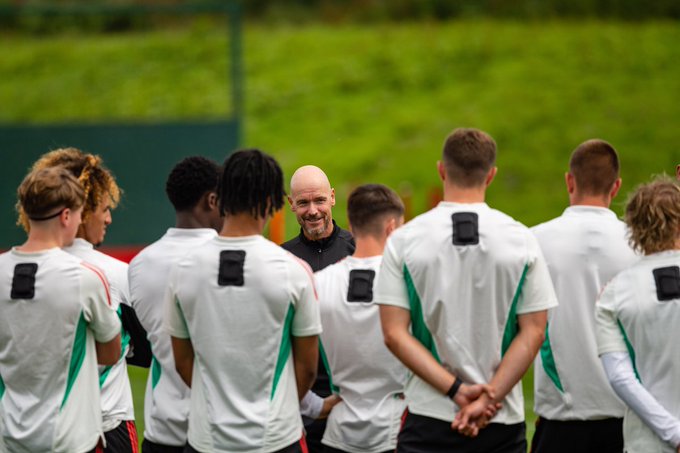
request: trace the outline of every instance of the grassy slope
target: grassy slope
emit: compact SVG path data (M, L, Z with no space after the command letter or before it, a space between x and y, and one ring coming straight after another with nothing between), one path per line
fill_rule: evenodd
M469 125L487 129L499 142L499 175L489 194L489 202L531 225L560 213L566 202L562 178L571 149L586 138L597 136L610 140L621 152L624 193L653 174L670 170L679 162L680 76L680 29L674 24L457 22L442 24L325 27L319 26L267 28L247 25L245 40L246 76L246 145L258 146L277 155L289 175L298 165L314 163L326 169L338 192L336 215L344 224L344 199L353 185L378 181L413 191L415 212L425 209L427 192L438 186L434 166L443 138L454 126ZM146 120L224 116L228 115L224 32L203 25L187 31L101 37L63 36L46 39L3 37L0 65L0 122L123 119ZM145 375L135 369L132 373L140 428ZM294 234L294 220L288 215L289 236Z

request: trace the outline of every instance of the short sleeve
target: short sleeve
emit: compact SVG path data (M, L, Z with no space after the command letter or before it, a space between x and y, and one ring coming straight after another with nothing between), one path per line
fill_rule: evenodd
M291 333L293 336L300 337L318 335L322 332L320 317L319 305L312 273L307 265L294 257L291 265L290 274L294 307L295 312L293 317Z
M95 340L100 343L105 343L110 341L120 333L121 329L121 324L118 316L112 304L108 282L102 272L92 266L83 263L81 286L81 303L83 307L85 319L88 323L88 327L92 330Z
M616 308L616 278L605 286L595 306L595 317L596 337L599 355L612 352L627 352L624 336L619 326Z
M558 302L548 268L537 241L533 235L528 235L528 251L531 258L528 263L525 277L518 302L517 309L517 314L525 314L549 309L557 306Z
M398 245L395 241L395 232L388 240L384 249L383 257L377 279L376 288L375 303L383 305L391 305L410 310L409 300L403 271L404 263Z
M177 338L186 339L190 338L189 330L181 308L180 301L178 300L175 288L176 284L176 268L173 268L170 275L168 287L167 287L164 298L164 307L165 309L163 325L164 331L170 335Z

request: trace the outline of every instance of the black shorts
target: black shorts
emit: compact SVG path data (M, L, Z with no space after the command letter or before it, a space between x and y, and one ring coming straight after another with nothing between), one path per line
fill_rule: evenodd
M183 453L185 449L185 446L169 446L158 444L149 440L145 438L142 443L142 453Z
M338 449L325 445L324 446L324 453L349 453L342 450ZM381 453L394 453L394 450L389 450L387 451Z
M525 423L510 425L492 423L479 432L478 436L474 438L467 437L451 429L451 423L433 418L407 413L398 437L396 453L448 453L453 451L463 453L526 453Z
M284 448L274 452L275 453L308 453L306 442L304 436L300 440ZM197 450L193 448L190 444L187 444L186 448L184 449L184 453L202 453Z
M322 453L326 447L321 443L326 427L327 419L316 419L310 425L305 426L307 446L310 453Z
M623 449L623 420L619 418L612 418L600 420L593 420L583 421L579 420L569 421L561 421L539 418L536 422L536 430L532 440L531 453L565 453L569 452L590 453L621 453Z
M101 440L91 453L139 453L137 433L134 421L122 421L117 427L103 434L106 440L106 448L103 447Z
M106 440L106 447L101 451L104 453L139 453L139 448L135 421L127 420L129 421L122 421L117 427L110 431L103 433Z

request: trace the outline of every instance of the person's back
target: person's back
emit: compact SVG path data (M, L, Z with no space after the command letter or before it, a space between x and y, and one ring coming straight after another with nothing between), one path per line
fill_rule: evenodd
M397 452L448 451L489 451L518 452L526 450L522 389L518 382L532 361L543 339L546 311L557 304L546 266L535 239L527 228L484 202L487 188L495 176L496 144L488 134L474 129L457 129L446 138L438 171L444 187L444 200L438 206L413 220L392 234L386 245L377 288L383 331L387 347L414 372L406 387L408 410L398 441Z
M164 299L172 267L188 252L215 237L221 222L215 200L219 171L218 165L210 160L197 155L182 160L174 167L167 178L165 191L176 212L176 227L170 229L158 240L141 251L131 262L128 270L130 289L130 301L142 325L147 332L153 351L153 360L147 382L144 404L145 425L143 451L152 453L158 449L165 451L183 451L187 438L190 397L190 391L176 371L169 335L163 331Z
M176 367L182 378L192 388L187 451L236 451L249 452L300 451L300 440L303 435L297 396L308 392L315 375L318 338L320 327L318 307L311 271L299 259L260 235L269 216L283 205L283 186L282 173L276 161L258 150L235 152L227 159L221 181L220 210L226 217L219 236L198 247L180 260L171 273L166 304L165 330L171 335Z
M401 362L385 347L381 330L378 306L374 304L373 293L381 262L381 256L387 236L403 222L403 204L396 193L382 185L368 184L356 188L348 197L348 216L356 243L355 254L316 273L315 277L320 304L322 328L321 342L331 381L342 401L331 409L322 442L333 451L362 452L379 452L393 451L405 406L403 394L408 372Z
M609 385L597 355L594 312L595 302L604 285L621 270L631 265L637 258L627 242L625 226L608 207L621 186L618 155L609 143L595 139L580 144L571 155L566 181L570 204L561 216L533 228L547 262L560 305L549 312L546 339L535 362L534 399L535 410L540 418L532 443L533 453L572 451L620 452L624 448L621 428L624 406Z
M29 240L22 247L16 247L0 256L0 375L5 389L0 401L4 425L4 441L6 449L13 452L84 452L94 449L103 432L97 366L97 353L105 354L105 363L113 364L120 353L120 323L112 308L105 278L101 271L57 248L73 240L82 209L83 193L76 180L63 169L49 169L31 173L20 186L20 200L30 220ZM38 199L45 207L31 206L31 198ZM70 210L78 197L81 205L77 210ZM54 200L62 194L65 201Z
M304 294L314 289L309 286L311 277L298 260L275 244L258 235L240 238L217 237L197 248L179 261L171 278L171 292L182 312L196 353L196 366L201 369L201 379L193 379L189 432L190 445L202 452L209 446L200 441L199 424L205 423L211 434L212 443L228 451L241 450L244 445L252 445L247 451L260 449L274 451L291 444L301 437L302 430L295 388L295 378L292 366L290 335L303 336L316 334L316 330L306 331L293 323L294 318L304 317L307 308L296 303L303 296L308 303L315 296ZM219 283L220 262L237 267L242 262L241 284L229 281L229 275L224 276L225 281Z
M402 271L407 287L414 333L445 366L466 382L489 382L516 331L517 315L532 307L523 305L523 284L530 268L535 273L540 252L528 229L508 216L481 203L475 204L464 204L441 202L438 206L408 223L393 234L385 250L385 258L403 263ZM454 411L454 404L415 375L406 387L410 412L444 419L449 418ZM515 386L508 396L493 422L510 424L523 422L524 418L523 401L520 386ZM475 215L478 228L474 243L466 243L465 236L457 245L453 235L458 221L464 222ZM466 228L459 223L461 232Z
M110 431L118 426L122 422L134 420L134 410L131 387L125 358L130 350L130 336L126 329L121 329L121 356L115 365L100 368L100 378L104 433ZM118 314L120 319L122 315L122 304L130 306L129 297L129 289L127 273L128 264L94 249L93 245L87 240L76 238L72 245L64 248L63 250L100 269L108 282L111 296L111 306ZM133 430L135 427L126 427L125 429Z
M623 426L625 452L636 453L659 452L668 453L680 451L680 393L676 390L680 377L680 352L676 346L680 338L678 327L680 320L680 186L669 179L661 178L637 189L626 206L625 220L630 229L630 243L644 255L638 262L620 273L606 285L596 304L596 327L598 351L608 379L615 391L627 405Z

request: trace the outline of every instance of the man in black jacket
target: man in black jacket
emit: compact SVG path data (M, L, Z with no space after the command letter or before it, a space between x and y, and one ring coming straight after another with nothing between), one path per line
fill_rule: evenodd
M299 235L283 244L282 247L308 263L314 272L318 271L352 254L355 249L355 244L350 232L339 228L332 218L332 208L335 204L335 194L325 173L319 167L308 165L299 168L291 177L289 203L301 227ZM321 441L326 424L324 420L331 408L341 400L337 396L331 395L330 384L321 353L319 357L319 363L317 379L310 393L302 401L301 410L305 420L309 453L323 452Z

